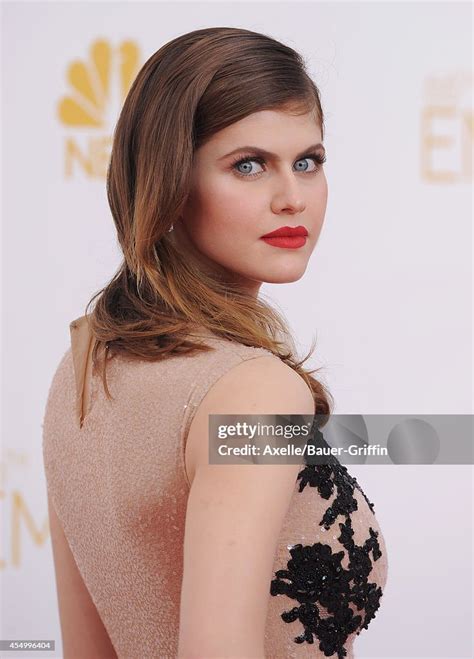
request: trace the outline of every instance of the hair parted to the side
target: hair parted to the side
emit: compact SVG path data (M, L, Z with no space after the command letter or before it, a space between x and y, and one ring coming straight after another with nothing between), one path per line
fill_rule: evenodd
M102 362L102 379L106 394L111 399L106 377L107 360L120 352L133 359L155 361L177 353L189 353L213 348L192 339L192 331L199 325L219 336L250 346L266 348L301 375L313 392L315 401L315 414L325 417L316 425L324 425L332 411L333 399L326 387L310 375L320 369L305 370L302 366L314 351L315 342L304 359L297 360L293 339L282 315L265 302L246 293L232 279L205 272L174 245L168 230L179 218L189 193L194 151L215 133L257 111L272 109L285 110L296 114L312 112L324 138L324 121L318 89L307 73L302 56L289 47L266 35L239 28L211 27L184 34L165 44L146 61L131 86L114 131L111 157L107 173L107 195L124 258L120 267L109 283L91 298L85 309L95 341L92 357L95 371ZM91 313L87 309L98 298Z

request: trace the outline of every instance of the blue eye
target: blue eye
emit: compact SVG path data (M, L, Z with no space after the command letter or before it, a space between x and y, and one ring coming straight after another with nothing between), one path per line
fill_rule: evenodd
M315 172L313 171L318 171L319 167L317 164L314 170L308 170L307 167L299 170L300 171L310 171ZM303 158L298 160L296 164L304 162L305 160L309 160L312 158L305 157ZM314 159L313 160L314 162Z
M261 165L264 164L262 160L258 158L245 158L247 159L242 159L236 163L235 163L234 167L235 167L238 174L246 176L247 175L253 176L257 173L251 173L251 163L255 162ZM237 168L242 166L248 168L243 171L238 171Z
M256 163L262 166L266 163L263 158L255 156L245 156L239 155L237 160L232 164L231 168L235 173L237 175L244 178L253 178L262 172L251 172L251 163ZM321 153L310 153L298 159L296 163L302 162L305 160L313 160L316 165L314 169L309 170L307 164L304 168L299 167L295 170L297 171L310 174L316 174L320 169L321 165L326 162L326 154L322 155ZM238 169L238 168L245 165L247 169L243 171Z

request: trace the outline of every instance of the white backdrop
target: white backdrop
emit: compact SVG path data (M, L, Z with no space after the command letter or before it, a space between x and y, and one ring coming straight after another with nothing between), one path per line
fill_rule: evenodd
M62 657L41 451L42 417L53 370L69 345L69 321L83 313L85 303L112 275L121 259L105 194L105 172L113 128L121 103L117 65L113 65L109 98L89 100L88 110L78 114L72 105L79 93L68 73L73 62L89 62L91 46L100 39L116 53L125 41L140 65L165 42L182 33L207 26L237 26L267 33L297 49L308 59L310 72L320 89L325 113L329 199L325 223L310 265L299 283L262 286L262 292L284 311L303 352L317 335L316 361L336 400L336 412L356 414L381 413L472 413L472 36L472 7L469 3L301 2L182 3L178 2L2 3L3 250L3 443L0 487L2 507L2 639L55 639L57 651L41 655ZM358 657L472 657L472 466L364 466L350 467L375 506L389 554L389 574L380 609L354 645Z

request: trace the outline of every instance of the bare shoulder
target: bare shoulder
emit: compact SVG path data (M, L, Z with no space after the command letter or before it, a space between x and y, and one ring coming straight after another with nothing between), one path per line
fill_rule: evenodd
M277 413L310 414L314 413L314 400L312 392L304 380L297 372L274 355L269 354L245 360L225 373L208 391L201 404L201 414L225 413Z
M276 415L280 414L303 415L312 415L316 411L312 391L300 375L276 356L269 354L246 360L232 367L211 386L196 410L190 426L185 448L185 462L188 479L191 484L197 470L208 463L208 441L209 415L218 414L247 414Z

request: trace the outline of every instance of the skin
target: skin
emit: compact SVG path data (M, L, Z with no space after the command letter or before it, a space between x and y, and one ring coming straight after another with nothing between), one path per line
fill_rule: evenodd
M321 142L321 129L313 113L297 115L285 111L265 110L254 113L216 133L195 152L191 189L183 214L169 235L180 248L197 258L202 266L237 282L256 297L262 283L287 283L297 281L303 276L321 231L327 206L328 188L323 166L312 158L303 158L298 154L307 153L308 147ZM294 227L304 225L308 231L307 244L297 249L284 249L267 244L260 237L282 226ZM254 160L248 165L232 166L236 159L254 155L247 150L225 157L229 152L246 145L256 146L276 154L260 163Z

